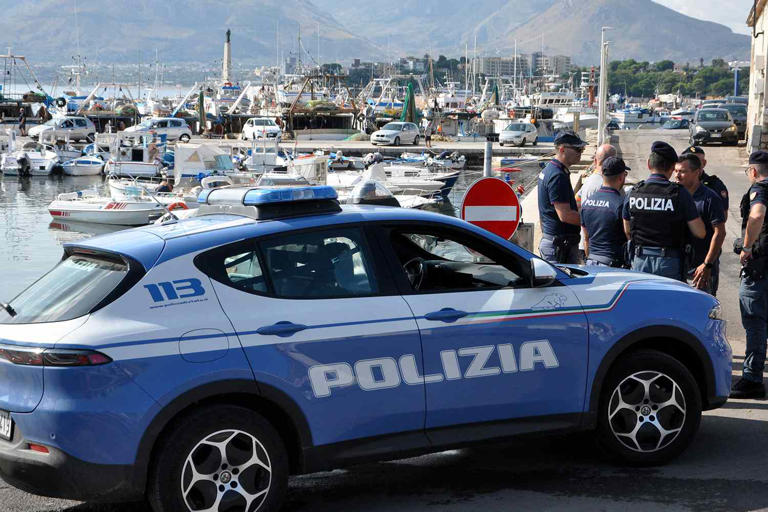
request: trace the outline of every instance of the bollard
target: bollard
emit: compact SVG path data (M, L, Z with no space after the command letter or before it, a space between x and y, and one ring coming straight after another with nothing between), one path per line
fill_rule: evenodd
M498 134L494 133L490 133L486 135L486 141L484 155L484 168L483 177L493 177L492 164L492 145L494 141L498 141Z

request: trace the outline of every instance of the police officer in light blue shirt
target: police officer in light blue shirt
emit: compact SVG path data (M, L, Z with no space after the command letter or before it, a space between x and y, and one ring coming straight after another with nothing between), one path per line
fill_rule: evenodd
M539 249L542 258L553 263L579 263L580 219L573 189L570 180L569 167L579 162L586 145L573 131L564 130L557 133L554 140L556 155L539 174L538 187L538 203L542 236Z
M694 238L703 238L706 234L705 227L697 211L690 193L679 184L669 181L678 159L676 151L668 143L657 141L652 144L651 153L648 159L649 177L635 186L627 195L623 210L624 227L632 247L632 269L686 282L683 253L689 229Z
M586 264L619 267L624 267L624 245L627 241L623 227L622 210L624 199L621 190L625 183L627 173L630 169L620 157L608 157L602 163L602 186L587 199L582 200L581 219L587 257Z

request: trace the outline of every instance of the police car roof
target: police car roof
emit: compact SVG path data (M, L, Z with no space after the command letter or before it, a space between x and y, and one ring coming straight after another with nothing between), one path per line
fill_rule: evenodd
M395 221L435 222L465 227L491 237L496 236L460 220L446 215L418 210L370 205L344 205L340 212L301 216L261 221L242 216L229 214L215 214L179 220L178 222L147 226L98 236L85 240L64 244L65 250L82 249L113 253L123 255L138 261L147 270L158 264L180 256L251 237L268 235L293 230L343 224L358 224L362 222Z

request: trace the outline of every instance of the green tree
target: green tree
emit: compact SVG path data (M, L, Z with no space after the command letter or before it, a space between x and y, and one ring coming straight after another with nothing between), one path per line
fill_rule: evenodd
M657 62L654 66L655 70L661 72L666 71L670 71L674 69L674 62L670 60L664 60Z

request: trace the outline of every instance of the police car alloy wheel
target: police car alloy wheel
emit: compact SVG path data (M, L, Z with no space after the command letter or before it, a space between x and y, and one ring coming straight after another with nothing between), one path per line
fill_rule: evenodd
M686 367L670 355L651 350L644 350L627 354L618 360L604 386L599 412L598 425L598 438L601 444L611 455L631 464L644 465L662 464L679 455L690 443L700 423L702 405L700 391L693 376Z
M269 512L279 510L286 492L288 475L288 459L282 439L269 422L255 411L235 406L213 406L198 411L178 421L165 434L161 450L154 460L148 487L148 497L155 512Z

